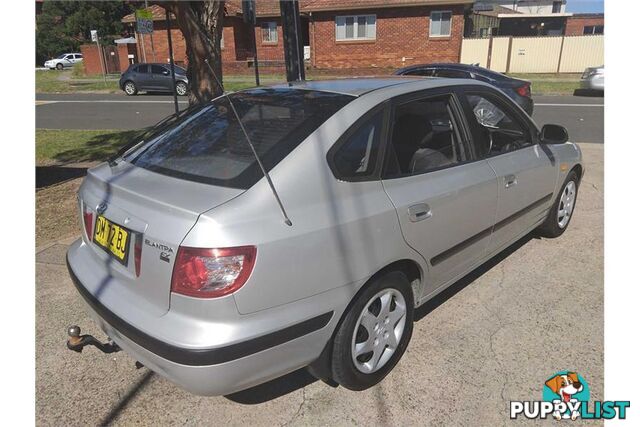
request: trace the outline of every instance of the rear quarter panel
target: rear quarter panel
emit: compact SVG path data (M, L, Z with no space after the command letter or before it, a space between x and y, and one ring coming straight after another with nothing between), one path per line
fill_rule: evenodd
M271 171L271 176L293 225L287 227L264 178L241 196L201 216L196 225L186 238L182 245L201 247L223 247L245 245L256 245L258 249L256 264L249 280L234 296L240 313L250 313L311 297L338 287L347 287L349 295L354 296L366 280L383 267L399 259L411 259L426 269L425 261L403 240L395 210L379 181L365 182L341 182L334 177L327 163L326 154L336 140L360 116L387 98L382 94L378 97L356 99L327 121Z

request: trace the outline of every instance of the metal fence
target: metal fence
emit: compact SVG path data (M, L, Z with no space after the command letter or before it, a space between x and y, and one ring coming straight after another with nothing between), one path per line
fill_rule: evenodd
M587 67L604 65L604 35L591 35L588 36L515 37L465 38L462 43L461 63L479 63L480 66L500 72L525 73L574 73L581 72Z

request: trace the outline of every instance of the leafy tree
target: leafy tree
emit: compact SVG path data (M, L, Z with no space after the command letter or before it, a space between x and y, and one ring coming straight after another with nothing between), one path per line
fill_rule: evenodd
M48 1L43 2L42 14L37 16L36 27L36 61L39 65L45 60L67 51L77 50L80 44L91 42L90 31L97 30L101 38L106 43L110 43L122 33L123 29L121 18L132 11L132 6L122 1Z

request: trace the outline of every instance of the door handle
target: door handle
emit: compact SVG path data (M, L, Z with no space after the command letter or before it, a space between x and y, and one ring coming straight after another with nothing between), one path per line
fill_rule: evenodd
M517 179L515 175L512 174L504 176L504 180L505 188L509 188L517 184Z
M413 205L408 208L408 215L411 222L417 222L432 217L431 209L428 204L420 204Z

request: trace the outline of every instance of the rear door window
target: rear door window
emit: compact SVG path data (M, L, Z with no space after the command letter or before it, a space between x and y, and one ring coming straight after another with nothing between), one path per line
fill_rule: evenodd
M361 180L372 176L377 164L383 122L384 110L380 110L371 117L367 119L354 130L347 131L346 138L342 143L338 142L334 149L329 153L330 164L337 178L347 180Z
M431 171L453 166L466 160L466 151L453 108L451 95L440 95L411 101L397 106L394 111L390 142L388 146L384 178L392 178L423 174Z
M165 75L169 72L168 71L165 67L158 65L151 65L151 72L152 74L161 75Z
M434 69L415 69L415 70L411 70L403 74L403 75L412 76L420 76L429 77L433 76Z
M452 78L471 78L471 74L468 72L458 70L446 69L439 69L435 71L435 77Z
M221 97L190 111L149 142L126 156L127 160L140 167L183 179L229 187L247 189L262 178L262 173L247 141L226 97ZM262 88L239 92L229 95L256 150L266 169L270 170L329 118L355 97L329 92L293 89Z

